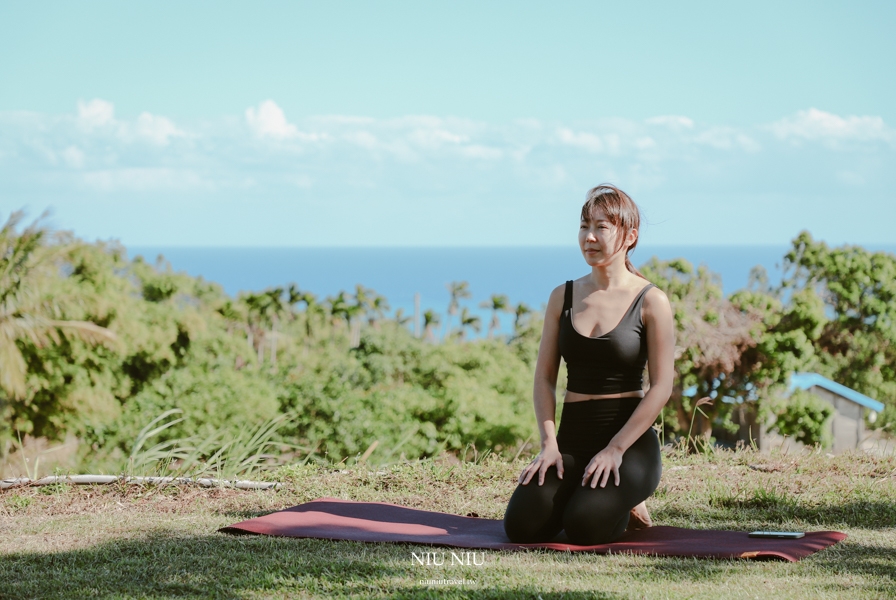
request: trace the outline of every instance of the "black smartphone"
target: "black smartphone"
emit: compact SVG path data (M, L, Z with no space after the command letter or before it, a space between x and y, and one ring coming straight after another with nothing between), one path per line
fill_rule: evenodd
M805 533L801 532L792 532L770 531L755 531L748 534L750 538L763 538L786 539L796 539L804 537Z

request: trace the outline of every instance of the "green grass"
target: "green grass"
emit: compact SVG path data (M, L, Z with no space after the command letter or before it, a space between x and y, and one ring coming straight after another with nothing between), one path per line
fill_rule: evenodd
M665 558L622 555L601 556L539 551L512 552L486 551L484 566L422 567L410 555L430 548L400 544L371 544L216 534L219 527L323 496L392 502L412 507L499 519L523 462L510 464L494 456L473 462L425 461L383 467L298 465L283 468L271 475L285 484L281 490L260 492L184 487L146 488L125 485L60 487L47 494L39 488L20 488L0 494L0 598L208 598L447 598L726 598L892 598L896 589L896 458L865 455L824 456L718 452L703 455L666 455L662 483L648 505L657 524L701 528L735 529L840 530L850 535L846 541L797 563ZM464 579L471 584L430 586L424 580Z

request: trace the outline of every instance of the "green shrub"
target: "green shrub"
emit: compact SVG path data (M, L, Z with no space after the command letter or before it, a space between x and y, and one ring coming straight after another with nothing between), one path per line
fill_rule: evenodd
M818 445L828 448L831 444L831 428L830 424L835 411L831 405L809 391L801 390L795 390L789 397L780 403L772 429L799 442L811 446Z

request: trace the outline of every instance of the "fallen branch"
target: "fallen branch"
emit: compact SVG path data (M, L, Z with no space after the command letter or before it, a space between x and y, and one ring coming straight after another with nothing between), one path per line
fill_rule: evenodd
M18 478L0 480L0 490L16 487L29 486L44 486L56 484L93 485L103 485L115 483L123 483L133 485L196 485L209 488L214 487L220 487L250 490L258 490L277 489L281 487L280 483L272 482L234 481L210 478L164 477L144 477L101 475L87 475L53 476L47 476L40 479Z

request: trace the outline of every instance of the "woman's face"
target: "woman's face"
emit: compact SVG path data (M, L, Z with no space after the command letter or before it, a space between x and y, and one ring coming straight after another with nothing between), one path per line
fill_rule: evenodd
M591 266L607 265L620 255L624 256L627 249L635 240L637 233L633 231L629 233L628 238L621 245L619 237L621 233L618 227L609 221L603 209L597 208L592 211L590 220L581 220L578 239L581 251L587 263Z

